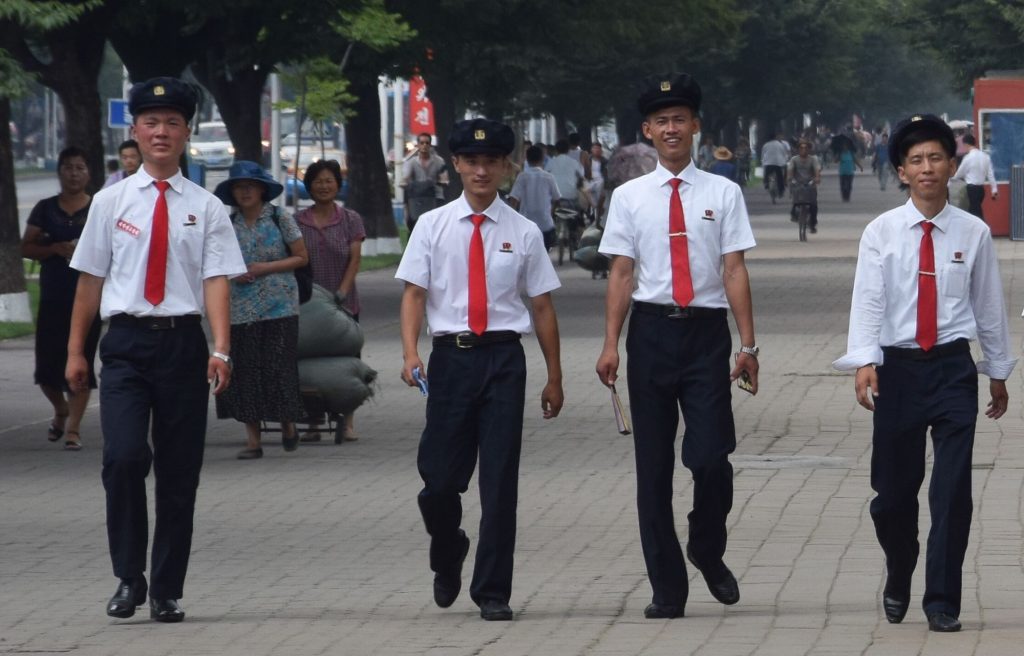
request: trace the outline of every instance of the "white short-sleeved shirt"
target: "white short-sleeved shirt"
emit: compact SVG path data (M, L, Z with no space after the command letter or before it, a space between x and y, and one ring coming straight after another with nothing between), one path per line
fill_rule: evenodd
M508 196L519 200L519 212L537 224L543 233L555 228L552 216L552 209L553 203L561 198L554 176L541 168L533 165L526 167L517 178Z
M852 370L871 364L884 364L882 347L916 348L918 276L924 217L910 199L905 204L881 215L866 227L860 242L851 306L847 353L832 364L837 370ZM962 338L979 341L984 358L977 365L979 372L999 380L1007 379L1017 360L1011 356L1008 323L997 260L989 227L976 217L948 204L931 220L937 288L937 343L942 344Z
M635 261L633 300L667 305L673 304L671 254L669 242L669 209L672 173L659 163L654 171L621 185L613 192L599 252L608 256L627 256ZM679 186L686 225L689 259L694 295L691 307L728 308L722 276L722 256L731 252L748 250L756 245L741 190L737 184L721 176L700 170L691 162L678 177L684 180Z
M434 336L468 331L468 252L474 227L470 217L474 213L463 195L458 199L422 215L410 237L395 277L427 290L426 314L430 333ZM512 209L496 195L495 200L483 213L487 218L481 225L487 286L488 314L487 331L511 330L524 334L532 331L531 319L521 296L535 297L561 287L543 242L543 237L537 225Z
M223 275L232 277L246 273L247 269L225 207L214 195L182 176L180 172L168 180L171 186L165 193L168 207L168 250L165 297L159 305L153 306L143 297L153 215L158 193L154 180L142 167L137 173L110 187L97 192L93 198L86 225L71 262L71 267L104 279L100 315L105 319L120 312L136 316L174 316L204 313L203 279Z

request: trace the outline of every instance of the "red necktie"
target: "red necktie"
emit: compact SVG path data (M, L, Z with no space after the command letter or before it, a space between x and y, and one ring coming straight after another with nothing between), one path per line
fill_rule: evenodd
M147 262L144 297L154 306L160 304L164 298L167 261L168 231L168 211L165 192L170 186L167 181L154 181L158 191L158 196L154 211L151 230L150 248Z
M486 331L487 325L487 295L483 240L480 226L486 217L480 214L474 214L471 218L474 225L474 230L471 238L468 259L468 324L471 331L478 335Z
M685 218L678 188L682 180L674 178L669 181L672 187L669 212L669 231L674 301L681 307L686 307L692 300L694 296L688 253L688 240L686 234Z
M917 323L916 341L923 350L927 351L934 346L937 340L937 295L933 240L931 234L934 224L928 221L920 223L924 232L921 240L919 264L918 288Z

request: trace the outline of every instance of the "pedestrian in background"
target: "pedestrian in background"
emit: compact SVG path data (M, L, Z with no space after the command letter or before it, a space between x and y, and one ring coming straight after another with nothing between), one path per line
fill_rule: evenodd
M989 155L977 147L975 137L970 134L965 134L962 139L963 143L967 150L952 179L963 180L966 184L966 188L970 213L984 220L982 205L985 194L985 183L990 185L992 200L996 200L998 196L998 188L991 159Z
M121 580L106 609L110 617L130 618L150 594L150 617L160 622L180 622L186 614L180 605L191 546L195 500L203 458L209 393L221 394L231 381L229 279L247 271L224 205L209 192L185 178L177 166L191 136L189 126L199 98L193 87L175 78L159 77L134 85L130 91L129 108L144 164L130 179L97 193L70 266L80 271L71 325L66 378L76 393L89 387L84 343L97 309L110 326L100 345L102 371L100 410L104 441L102 474L106 496L108 539L114 575ZM152 464L156 478L156 517L152 550L152 588L144 575L149 532L146 478ZM201 323L205 308L215 348L211 355Z
M53 407L54 416L48 428L48 441L55 442L67 435L64 450L77 451L81 449L80 425L89 401L91 390L97 387L94 363L101 325L98 312L93 314L83 344L83 354L87 366L86 385L80 390L71 390L64 376L67 359L72 311L79 273L69 265L86 222L92 197L86 192L90 178L85 151L73 146L64 149L58 156L57 171L61 190L58 195L39 201L30 213L20 247L21 256L40 261L39 287L40 295L35 337L35 382Z
M889 148L889 138L888 133L884 131L880 133L877 143L874 147L873 167L878 177L881 191L885 191L887 187L887 182L893 171L890 163L888 154Z
M1005 381L1014 367L997 258L990 231L981 220L947 203L947 183L956 168L954 132L939 117L923 114L899 122L890 139L890 160L911 198L902 206L881 215L867 226L861 239L852 296L847 353L832 364L837 370L856 370L855 389L859 404L873 412L871 483L876 495L869 506L876 534L884 553L887 576L881 601L888 622L901 623L909 607L912 577L918 558L918 493L926 472L926 438L930 427L934 454L928 497L932 520L927 546L923 607L931 631L960 631L962 568L972 517L972 454L978 410L978 372L988 375L990 400L985 415L996 420L1006 412L1008 399ZM984 359L974 364L969 342L978 338Z
M850 137L842 140L838 156L838 168L841 197L843 202L849 202L851 198L853 181L855 172L855 167L863 172L863 168L857 156L854 143Z
M540 396L544 419L558 416L563 402L558 327L551 292L560 286L538 226L501 201L496 191L516 139L510 127L487 119L471 119L455 124L448 144L465 192L458 199L422 217L419 227L412 233L395 278L405 281L401 307L403 362L401 377L409 386L417 386L417 374L430 381L425 424L418 452L418 469L425 484L417 500L430 539L430 566L434 574L434 601L442 609L452 605L461 591L461 570L471 542L461 527L461 495L466 492L479 454L480 528L470 596L486 621L512 620L511 597L520 457L526 382L525 354L520 339L533 328L522 297L529 297L537 336L547 367L547 381ZM433 343L429 369L422 364L417 345L425 312Z
M526 150L527 166L517 178L509 195L508 204L535 223L541 229L545 248L549 250L556 242L556 229L553 218L553 209L560 196L554 176L542 169L543 157L541 149L536 146L531 146Z
M417 135L417 147L415 155L404 161L401 186L405 189L404 197L406 212L406 225L411 233L420 215L441 205L444 199L444 189L449 183L448 173L442 158L432 150L432 135L425 132Z
M142 162L142 158L138 144L134 139L129 139L122 142L119 146L118 150L121 169L115 171L109 175L104 184L103 188L109 187L134 174L138 169Z
M612 259L608 280L604 345L595 369L602 384L615 384L619 365L618 343L627 314L632 306L627 342L627 378L634 429L638 511L642 548L654 597L643 613L649 619L683 617L688 594L688 577L673 513L674 446L681 408L685 424L681 461L692 472L694 489L686 553L717 601L731 606L739 600L738 582L723 560L727 539L726 521L733 499L733 470L728 458L736 443L729 382L740 379L751 393L756 393L758 369L750 288L743 252L755 245L741 190L734 182L698 169L691 156L692 139L700 130L701 88L687 73L648 78L638 102L644 136L652 141L659 157L655 170L614 189L599 251ZM732 347L726 307L732 309L741 344L731 371Z
M299 392L297 349L299 324L299 296L294 270L306 266L308 259L301 231L293 218L270 202L282 193L284 187L255 162L239 160L231 166L228 178L216 186L214 194L231 209L230 217L248 272L231 280L231 340L234 364L232 385L216 398L217 418L233 418L245 424L247 444L237 455L238 460L258 459L263 456L260 426L262 421L280 422L284 451L294 451L299 443L295 423L305 415Z
M356 280L361 260L361 246L366 237L363 218L355 211L341 206L334 200L343 183L340 165L336 160L317 160L307 168L304 179L314 204L298 212L295 219L302 234L313 276L313 282L334 293L336 299L358 322L361 308ZM354 413L350 412L344 419L343 439L350 441L358 439L354 427ZM313 421L309 432L300 439L304 442L315 442L323 438L317 429L318 422Z
M731 181L736 182L737 173L736 166L733 162L733 154L725 145L715 148L713 155L713 163L708 167L708 171L713 174L722 176Z

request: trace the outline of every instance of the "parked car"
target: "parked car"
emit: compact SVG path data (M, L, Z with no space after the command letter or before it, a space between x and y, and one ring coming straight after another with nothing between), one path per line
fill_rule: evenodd
M228 169L234 162L235 149L231 141L224 122L200 122L198 128L191 138L189 152L194 163L203 165L210 169Z

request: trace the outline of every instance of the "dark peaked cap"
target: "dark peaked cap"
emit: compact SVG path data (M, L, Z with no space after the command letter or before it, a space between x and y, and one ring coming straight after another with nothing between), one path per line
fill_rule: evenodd
M637 101L637 106L641 115L645 117L654 111L674 106L688 106L695 114L700 112L702 93L700 86L693 77L685 73L673 73L664 75L652 75L644 79L641 93Z
M484 118L476 118L457 122L454 126L449 139L449 150L453 155L464 154L484 154L507 155L512 152L515 147L515 136L511 128L502 123Z
M199 94L193 86L179 79L170 77L157 77L132 85L129 96L129 112L136 117L142 110L157 108L167 108L180 111L188 122L192 120L199 98Z
M956 151L955 135L947 123L937 116L930 114L916 114L899 122L893 130L889 143L889 158L894 168L898 168L902 165L901 154L902 145L907 136L914 133L923 132L942 142L947 154L953 155Z

